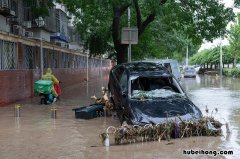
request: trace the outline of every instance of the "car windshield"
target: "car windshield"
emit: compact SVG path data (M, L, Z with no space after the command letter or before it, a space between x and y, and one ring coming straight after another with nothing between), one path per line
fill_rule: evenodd
M190 71L188 72L194 71L196 70L192 67L188 67L184 69L186 70L184 71Z
M145 98L149 99L154 98L166 98L172 96L180 95L184 93L174 78L170 77L132 77L131 80L131 98L135 98L140 99Z

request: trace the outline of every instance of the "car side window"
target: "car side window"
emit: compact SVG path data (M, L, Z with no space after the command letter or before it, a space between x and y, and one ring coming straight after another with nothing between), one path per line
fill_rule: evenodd
M119 82L120 84L121 89L123 90L127 90L127 83L128 85L127 75L126 71L124 71L121 77Z

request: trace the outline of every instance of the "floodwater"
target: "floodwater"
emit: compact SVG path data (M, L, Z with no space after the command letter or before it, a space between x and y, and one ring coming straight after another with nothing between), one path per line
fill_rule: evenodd
M223 78L221 81L219 77L211 76L202 76L195 79L183 79L181 83L190 98L202 111L204 115L213 115L223 123L229 123L231 132L228 136L224 125L223 128L223 136L217 137L194 137L179 139L173 139L169 141L153 142L142 142L125 145L113 145L109 147L104 147L99 136L107 127L111 125L116 127L120 126L118 119L110 117L104 117L88 120L75 119L72 109L81 106L95 102L89 98L92 95L100 96L102 85L106 86L107 78L102 81L96 80L74 85L64 90L60 101L55 104L57 108L57 119L51 119L50 106L43 105L39 105L39 99L38 97L12 104L5 107L0 107L0 159L80 159L84 158L95 159L99 158L108 159L130 158L139 159L178 158L238 158L240 155L240 79ZM189 155L183 154L183 150L192 150L197 150L212 151L233 151L233 155L218 155L216 156L203 154L201 155ZM20 118L14 117L14 108L15 104L21 104ZM210 113L205 113L206 105ZM218 109L217 113L214 108Z

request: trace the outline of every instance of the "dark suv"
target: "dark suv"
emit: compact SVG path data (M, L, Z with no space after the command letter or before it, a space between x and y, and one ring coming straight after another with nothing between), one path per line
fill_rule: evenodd
M140 125L149 124L157 124L162 122L166 120L190 120L199 119L202 115L201 111L189 100L181 86L176 79L165 67L160 64L149 62L134 62L117 65L110 72L109 78L109 82L108 86L114 103L114 107L119 117L121 122L125 121L129 124L136 124Z

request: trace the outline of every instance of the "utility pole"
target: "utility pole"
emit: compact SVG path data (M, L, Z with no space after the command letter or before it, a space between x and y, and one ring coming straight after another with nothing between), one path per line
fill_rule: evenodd
M186 57L186 68L188 65L188 50L189 52L188 48L188 44L187 44Z
M40 38L40 66L41 78L43 75L43 51L42 42L42 38Z
M101 87L103 87L103 71L102 58L102 53L101 56L101 73L100 71L101 75Z
M221 37L220 46L220 78L222 78L222 71L223 67L222 56L222 39Z
M130 38L129 42L128 53L128 62L131 62L131 39L132 41L131 36L131 31L129 31L129 37L130 35L129 40ZM128 28L130 28L130 17L131 19L130 11L130 7L128 7Z
M87 57L86 55L87 61L87 73L86 77L87 75L86 79L87 83L89 79L88 80L89 76L88 78L89 74L89 58L88 60L89 53L89 49L87 52Z

